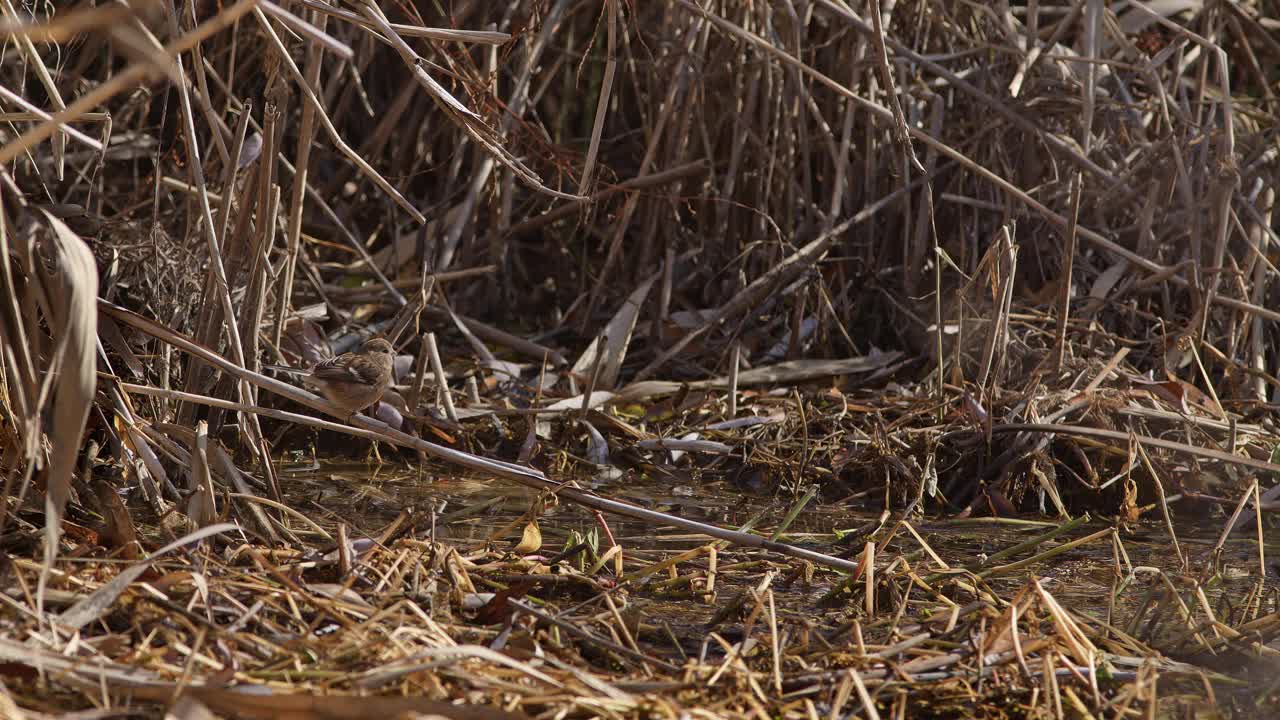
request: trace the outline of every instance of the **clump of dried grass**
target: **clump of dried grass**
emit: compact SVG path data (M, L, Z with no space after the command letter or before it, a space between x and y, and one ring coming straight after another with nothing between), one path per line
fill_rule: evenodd
M265 633L335 617L341 638L305 656L340 658L306 677L307 660L260 645L202 654L205 640L240 636L190 611L207 593L159 606L186 666L136 650L160 626L139 621L120 653L94 646L95 660L120 662L92 681L162 703L199 668L257 667L238 681L304 680L307 691L367 692L368 664L472 663L478 674L444 681L416 666L393 678L413 691L553 713L837 714L856 701L867 715L908 707L913 681L980 714L1010 700L1053 716L1154 706L1156 672L1191 672L1154 654L1153 644L1206 658L1266 650L1275 614L1266 604L1264 514L1274 508L1275 291L1272 282L1277 47L1263 2L1199 5L1157 18L1140 3L1003 6L909 2L724 3L471 3L435 18L435 9L244 0L222 6L112 5L35 13L4 3L2 172L0 424L11 549L29 549L28 486L44 492L45 563L18 567L29 628L53 648L68 626L110 638L112 607L151 564L133 564L58 629L44 602L81 599L116 569L54 563L53 551L92 552L80 537L58 543L65 503L106 517L105 542L132 557L181 533L186 518L212 535L227 513L256 533L244 550L278 585L244 587L233 560L175 554L170 571L216 578L218 593ZM290 575L264 559L268 545L305 553L319 527L299 533L270 459L273 442L297 423L389 442L609 511L840 569L831 598L862 584L863 617L797 649L770 591L780 566L740 577L741 641L717 637L678 673L645 645L600 583L605 562L575 581L602 593L556 616L517 598L476 622L434 626L435 610L383 598L412 569L436 579L452 613L482 575L512 570L490 555L471 568L452 547L412 537L371 551L362 577L338 554L349 597L316 595L315 567L302 560ZM943 508L969 515L1102 510L1130 523L1158 516L1177 559L1149 596L1159 625L1175 606L1187 631L1168 645L1077 619L1032 579L1008 595L883 550L905 519L852 560L633 507L556 481L583 466L604 477L627 469L694 483L716 478L890 508ZM280 398L326 413L324 402L259 373L262 363L345 349L365 327L410 337L414 360L394 412L347 426L295 415ZM1178 507L1224 507L1226 531L1256 530L1259 559L1242 613L1221 623L1203 594L1220 558L1192 558L1178 543ZM433 414L425 321L449 329L450 353L475 356L468 408ZM307 712L307 699L248 708L208 687L187 697L230 714ZM707 564L667 579L713 599L718 557L708 548L680 561ZM460 712L413 702L351 712ZM47 653L65 691L88 680ZM507 654L443 651L482 640ZM452 446L466 444L520 461L486 460ZM627 682L582 669L602 659ZM132 514L112 488L136 488ZM1141 573L1117 561L1116 575L1133 584ZM1119 683L1104 693L1098 666ZM5 640L15 657L32 644Z

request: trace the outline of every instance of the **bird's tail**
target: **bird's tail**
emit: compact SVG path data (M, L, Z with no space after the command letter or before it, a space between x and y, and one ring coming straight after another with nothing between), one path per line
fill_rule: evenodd
M280 365L267 364L262 366L264 371L268 370L274 372L302 376L308 375L309 371L304 368L298 368Z

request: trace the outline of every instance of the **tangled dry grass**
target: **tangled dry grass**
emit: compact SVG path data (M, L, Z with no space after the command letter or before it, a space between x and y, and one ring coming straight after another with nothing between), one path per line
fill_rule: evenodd
M1241 717L1274 712L1279 600L1269 562L1278 496L1276 220L1280 8L1273 0L989 3L901 0L435 3L309 1L0 3L0 468L4 473L0 696L8 716L125 712L239 716L1120 717L1219 711ZM393 467L462 470L528 490L513 516L416 508L384 522L297 496L281 458L365 454L372 440ZM397 384L373 417L346 414L263 370L350 349L372 331L398 340ZM1035 514L1056 520L981 557L957 557L923 530L938 514L997 526ZM625 492L640 483L776 499L749 521L645 504ZM1075 608L1047 578L1059 560L1100 551L1102 606ZM872 513L856 532L787 529L816 506ZM1144 565L1126 549L1151 532L1171 550ZM467 521L485 530L473 538L435 532Z

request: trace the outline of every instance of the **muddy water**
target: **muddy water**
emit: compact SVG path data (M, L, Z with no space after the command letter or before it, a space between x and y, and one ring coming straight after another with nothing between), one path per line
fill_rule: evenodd
M1175 673L1160 679L1161 697L1155 718L1224 717L1220 702L1248 708L1274 678L1252 657L1229 667L1219 658L1196 657L1196 647L1181 642L1189 635L1176 610L1148 602L1163 583L1147 572L1116 593L1117 567L1156 567L1170 577L1202 630L1205 616L1186 577L1195 580L1206 566L1226 521L1225 514L1181 510L1173 515L1181 551L1188 560L1188 571L1181 570L1167 530L1156 514L1121 531L1122 561L1108 534L1042 562L985 579L985 585L998 599L1011 599L1035 577L1064 607L1132 635L1172 659L1221 672L1236 680L1216 684L1216 701L1195 676ZM720 613L771 573L778 625L798 658L809 648L849 648L859 632L871 652L919 632L911 625L927 621L939 641L955 640L941 629L949 607L917 589L906 612L889 624L894 594L882 591L877 622L864 617L862 590L820 602L843 577L820 569L808 578L787 558L728 548L720 553L715 596L704 596L686 583L669 583L665 570L613 596L629 617L638 617L637 639L645 653L680 666L689 656L719 663L728 645L744 637L743 612ZM345 522L352 537L375 536L406 508L436 513L435 536L466 554L491 548L494 560L520 540L517 520L539 499L536 492L500 479L427 474L402 465L325 464L319 467L282 468L281 485L292 506L327 528ZM729 529L752 523L754 532L770 536L787 515L796 498L745 493L724 482L687 485L629 478L611 483L579 482L602 495ZM958 519L935 514L912 517L911 524L941 559L956 569L1051 531L1059 521ZM882 518L879 507L812 501L787 529L781 540L820 552L855 558L869 538L882 539L897 517ZM1252 518L1223 545L1218 574L1204 588L1215 618L1232 626L1240 623L1240 605L1256 586L1259 564L1255 522ZM627 573L709 541L672 527L657 527L609 515L608 526L624 550ZM598 529L593 513L567 503L544 506L539 519L544 559L564 550L572 534L584 537ZM879 577L896 557L906 557L922 575L936 568L904 527L876 557ZM531 594L550 603L549 607L591 614L597 606L578 606L597 597L597 589L539 584ZM1113 527L1109 521L1094 519L1032 550L993 561L992 565L1020 561L1051 548ZM1259 615L1276 611L1275 570L1270 571ZM1280 535L1269 533L1265 549L1268 567L1280 567ZM706 572L706 555L677 567L679 577ZM973 594L951 587L943 591L960 607L972 603ZM1137 666L1121 663L1114 667L1131 678ZM611 566L594 576L608 584ZM493 639L479 630L473 642ZM895 587L908 587L900 573Z
M496 539L491 536L530 509L538 494L502 479L431 475L399 464L379 466L326 464L316 468L281 468L281 484L292 505L325 526L344 522L353 530L373 536L406 507L437 513L437 538L468 552L481 549L487 541L503 550L519 539L517 528ZM1155 578L1145 573L1110 602L1119 567L1155 567L1174 577L1181 570L1164 524L1146 521L1125 528L1121 536L1126 559L1117 564L1116 548L1106 536L1048 560L988 580L989 588L1008 599L1033 576L1064 605L1122 628L1129 624ZM726 484L678 485L629 478L623 482L587 484L602 495L695 520L735 529L753 521L755 531L770 535L787 514L795 498L746 494ZM916 517L911 523L939 557L954 568L964 566L1051 530L1056 522ZM787 530L782 540L828 554L856 555L880 523L881 513L813 500ZM1221 572L1205 592L1221 621L1247 595L1257 576L1258 556L1255 527L1251 520L1223 546ZM675 528L651 527L626 518L608 517L609 528L626 552L628 572L708 541ZM1175 514L1179 545L1194 578L1204 569L1226 519L1198 518ZM544 542L541 554L548 557L562 550L571 530L585 536L597 527L591 512L561 503L543 509L539 522ZM818 599L839 579L830 573L818 573L813 582L783 582L773 585L781 613L812 618ZM694 625L706 621L716 608L640 591L648 613ZM1094 520L1036 550L1002 559L997 564L1019 561L1051 547L1111 527L1106 521ZM767 568L763 565L738 574L726 573L719 578L720 598L759 581ZM901 529L877 565L901 553L922 562L919 543ZM781 579L788 575L786 558L770 557ZM1280 544L1273 538L1265 549L1268 558L1280 558ZM730 549L722 555L721 564L744 560Z

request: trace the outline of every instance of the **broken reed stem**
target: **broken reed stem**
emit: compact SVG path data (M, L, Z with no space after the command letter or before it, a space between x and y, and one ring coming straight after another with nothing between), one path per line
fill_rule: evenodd
M427 333L423 333L420 337L419 349L415 361L415 365L413 383L410 387L406 401L407 408L412 415L421 415L420 410L422 405L423 393L425 386L429 352L428 348ZM418 433L422 431L421 421L417 421ZM420 457L425 458L420 452Z
M739 342L735 341L732 347L730 365L728 397L729 410L727 419L733 419L737 417L738 411L738 384L740 365L740 350L741 346Z
M984 579L1013 572L1047 560L1105 536L1112 534L1116 531L1112 528L1106 528L1081 538L1060 545L1028 558L1004 565L990 568L976 572L977 576Z
M1058 299L1058 320L1055 347L1055 368L1062 370L1066 349L1066 336L1070 313L1070 302L1073 278L1074 257L1076 252L1077 237L1077 225L1082 193L1083 174L1078 169L1071 179L1071 207L1068 227L1065 234L1062 260L1063 270L1060 280L1062 284Z
M942 265L944 252L938 242L938 235L933 233L933 244L934 256L931 260L934 268L934 296L933 301L935 331L934 336L935 352L937 360L936 373L936 400L938 407L936 413L937 422L944 422L946 414L946 388L944 364L945 360L943 337L945 326L942 308ZM961 325L963 330L963 321Z
M1218 570L1218 560L1229 536L1238 526L1242 515L1251 495L1254 495L1257 485L1257 479L1241 496L1227 520L1219 537L1210 554L1210 561L1201 573L1200 582L1205 582L1210 575ZM1259 514L1262 509L1260 503L1256 509Z
M587 154L584 160L577 192L581 196L586 196L591 187L604 124L612 95L612 90L617 67L617 33L618 19L617 0L606 0L606 63L601 87L598 94L598 99Z
M1169 511L1168 502L1163 486L1163 480L1152 464L1143 446L1135 442L1134 444L1145 468L1150 475L1157 494L1161 515L1180 566L1184 573L1188 567L1188 562L1181 549Z
M479 392L478 381L476 375L472 374L466 377L465 386L465 390L468 402L471 407L478 407L482 405L482 401Z
M591 369L591 374L584 392L580 413L584 418L590 409L591 398L595 391L606 352L607 334L601 333L595 338L594 345L596 349Z
M1197 347L1200 341L1188 336L1185 340L1188 349L1193 357L1205 386L1219 416L1222 421L1227 421L1228 415L1220 401L1212 379L1204 365Z
M876 575L875 570L876 546L875 541L868 541L864 546L863 565L865 569L864 578L864 598L867 617L874 619L876 615L875 586Z
M1072 531L1089 521L1090 517L1086 514L1061 524L1038 536L991 554L982 562L971 563L965 566L966 570L977 572L982 568L989 566L993 563L1034 548L1045 542ZM924 578L925 582L933 582L943 577L943 573L935 573Z
M1266 581L1267 571L1265 557L1265 542L1263 530L1262 507L1262 502L1259 482L1255 479L1253 482L1252 489L1254 495L1255 509L1255 517L1257 536L1259 571L1258 581L1261 583Z
M427 353L432 369L448 419L455 424L459 422L458 416L454 406L436 341L434 333L428 332L424 337Z

